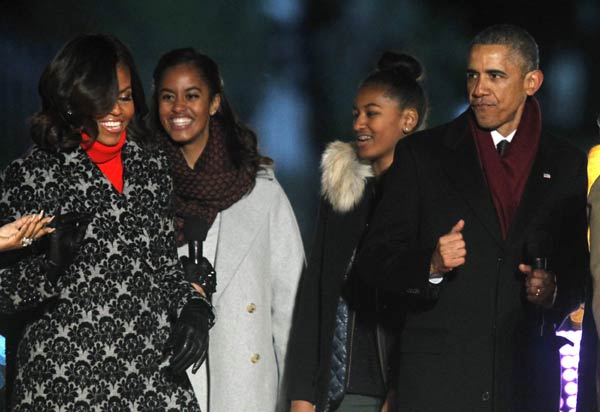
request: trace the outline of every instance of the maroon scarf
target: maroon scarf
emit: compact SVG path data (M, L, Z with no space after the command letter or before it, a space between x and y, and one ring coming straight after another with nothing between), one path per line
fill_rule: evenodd
M503 238L506 239L509 229L517 210L536 155L541 132L541 114L538 102L534 97L527 97L521 120L514 137L501 158L496 149L489 131L479 128L472 112L469 120L479 156L498 217Z
M211 226L219 212L231 206L251 190L254 184L254 177L245 169L237 169L232 162L226 148L224 132L217 120L213 117L210 122L209 139L203 152L192 169L188 165L179 146L171 141L167 146L167 153L169 157L175 195L174 205L175 211L175 224L177 245L181 247L185 242L183 231L183 222L186 217L202 218Z

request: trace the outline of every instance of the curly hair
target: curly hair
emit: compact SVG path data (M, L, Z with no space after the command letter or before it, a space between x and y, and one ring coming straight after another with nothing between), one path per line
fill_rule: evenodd
M123 43L113 36L104 34L86 34L75 37L63 46L42 73L38 88L41 99L41 110L33 115L30 122L32 140L43 149L53 151L71 151L81 143L81 132L85 131L92 139L96 139L99 133L96 120L109 112L114 106L118 97L117 65L125 65L129 70L131 78L132 96L135 108L135 114L127 129L129 138L143 144L148 144L150 135L147 131L143 120L148 111L142 84L130 51Z

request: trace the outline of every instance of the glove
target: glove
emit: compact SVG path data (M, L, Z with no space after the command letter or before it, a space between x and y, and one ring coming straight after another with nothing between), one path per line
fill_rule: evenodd
M188 257L183 255L180 259L183 266L184 272L184 278L189 282L198 284L204 291L209 301L211 297L216 290L217 281L216 278L216 273L210 262L205 257L201 257L200 262L197 264Z
M75 212L67 212L69 213L57 215L50 225L56 229L50 235L46 236L47 242L45 249L47 272L47 277L55 286L59 277L64 271L73 261L79 249L84 237L88 225L92 219L91 215L87 213Z
M170 369L175 375L184 374L187 369L193 364L192 373L196 373L206 358L208 349L209 328L214 324L214 316L211 305L207 300L199 298L193 298L184 306L178 319L175 324L170 336L166 344L166 349L172 351L172 356L170 362Z

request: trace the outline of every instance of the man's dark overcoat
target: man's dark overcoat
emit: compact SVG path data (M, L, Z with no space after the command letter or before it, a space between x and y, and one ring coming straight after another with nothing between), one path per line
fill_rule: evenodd
M401 291L414 298L401 339L398 385L398 412L535 411L545 412L557 410L560 382L559 347L564 343L554 335L554 328L582 298L582 290L588 264L586 238L586 156L569 143L542 132L534 162L517 211L506 239L502 238L497 214L490 196L469 123L469 110L452 122L406 138L398 144L382 198L356 263L356 274L376 286ZM446 274L436 300L420 299L430 287L429 278L430 261L439 237L449 232L459 219L465 219L463 233L467 251L466 264ZM526 262L532 249L547 255L551 269L556 275L558 293L552 310L544 310L525 299L524 276L518 269L518 263Z

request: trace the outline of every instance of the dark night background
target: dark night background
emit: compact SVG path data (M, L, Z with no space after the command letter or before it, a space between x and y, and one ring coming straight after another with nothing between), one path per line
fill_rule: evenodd
M600 142L596 122L600 107L595 94L600 90L598 43L600 36L600 0L582 0L555 2L522 0L493 2L414 0L228 0L221 1L167 0L126 1L122 0L0 1L0 169L24 152L30 144L27 120L38 108L37 82L44 67L66 41L81 32L105 32L114 34L131 48L149 96L151 89L151 73L160 55L173 48L191 46L212 56L220 66L228 97L242 119L258 132L261 151L276 161L276 172L294 207L308 252L317 211L319 184L318 160L324 145L334 139L352 138L351 109L357 85L374 66L380 54L388 48L415 54L425 66L425 85L430 102L429 127L450 120L465 109L467 102L464 71L469 40L481 29L495 23L514 23L527 29L538 41L545 80L539 94L545 127L569 139L585 150Z
M374 66L381 52L389 48L414 53L426 68L425 82L431 107L427 125L433 126L451 119L466 107L464 72L468 42L477 31L493 23L509 22L524 26L539 42L545 81L539 94L546 127L570 139L586 150L597 141L596 117L600 109L594 92L600 88L597 47L600 31L600 2L593 0L554 3L543 1L516 1L492 2L413 0L317 0L159 1L80 1L0 1L0 137L2 141L0 168L21 154L30 144L27 125L27 118L38 109L37 82L42 70L62 44L79 32L110 32L130 46L149 95L151 88L151 72L159 56L171 48L192 46L209 54L219 63L226 85L226 92L240 116L258 132L261 150L276 160L276 172L288 194L298 217L307 247L310 243L318 200L318 159L326 141L351 138L351 107L357 84Z

